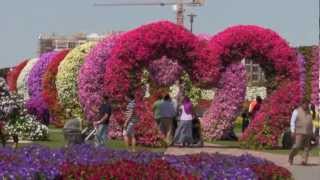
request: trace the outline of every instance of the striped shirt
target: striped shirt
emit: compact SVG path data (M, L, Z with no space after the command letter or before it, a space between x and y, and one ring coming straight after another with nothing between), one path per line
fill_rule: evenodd
M129 102L126 108L125 116L129 123L136 123L138 120L135 110L136 104L134 100L133 100Z

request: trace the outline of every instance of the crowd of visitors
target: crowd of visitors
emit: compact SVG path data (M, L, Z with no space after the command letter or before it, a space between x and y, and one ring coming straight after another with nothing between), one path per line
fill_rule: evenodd
M182 147L185 146L190 146L193 144L197 144L197 142L202 141L201 136L200 127L198 122L199 122L194 111L193 105L190 99L186 96L182 101L181 105L178 105L177 101L173 101L168 94L163 97L159 96L157 100L153 106L154 117L162 134L167 138L165 138L167 145L177 145Z

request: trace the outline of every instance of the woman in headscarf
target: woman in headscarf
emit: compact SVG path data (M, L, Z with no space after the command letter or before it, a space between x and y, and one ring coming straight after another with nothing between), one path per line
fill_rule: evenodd
M192 121L194 117L193 106L193 105L189 98L187 97L185 97L183 101L181 106L179 108L179 122L177 130L176 130L174 139L173 143L182 146L189 146L193 143L192 128Z

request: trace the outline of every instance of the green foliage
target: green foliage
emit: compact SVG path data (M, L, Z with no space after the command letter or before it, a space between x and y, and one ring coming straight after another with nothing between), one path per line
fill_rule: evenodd
M181 77L181 81L182 80L186 95L190 98L193 103L193 104L197 104L197 103L201 98L202 100L202 89L195 86L194 85L190 79L189 75L188 75L185 71Z
M4 68L0 69L0 77L6 78L6 76L8 72L10 69L11 68Z

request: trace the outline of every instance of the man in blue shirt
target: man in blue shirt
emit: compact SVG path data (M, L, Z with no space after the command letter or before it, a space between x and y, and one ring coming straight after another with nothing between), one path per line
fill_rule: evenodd
M109 100L108 96L104 96L103 101L99 109L99 112L100 120L95 122L94 123L95 126L97 131L96 132L96 136L95 138L96 142L96 146L105 145L106 141L107 134L108 130L109 121L111 116L112 109Z

